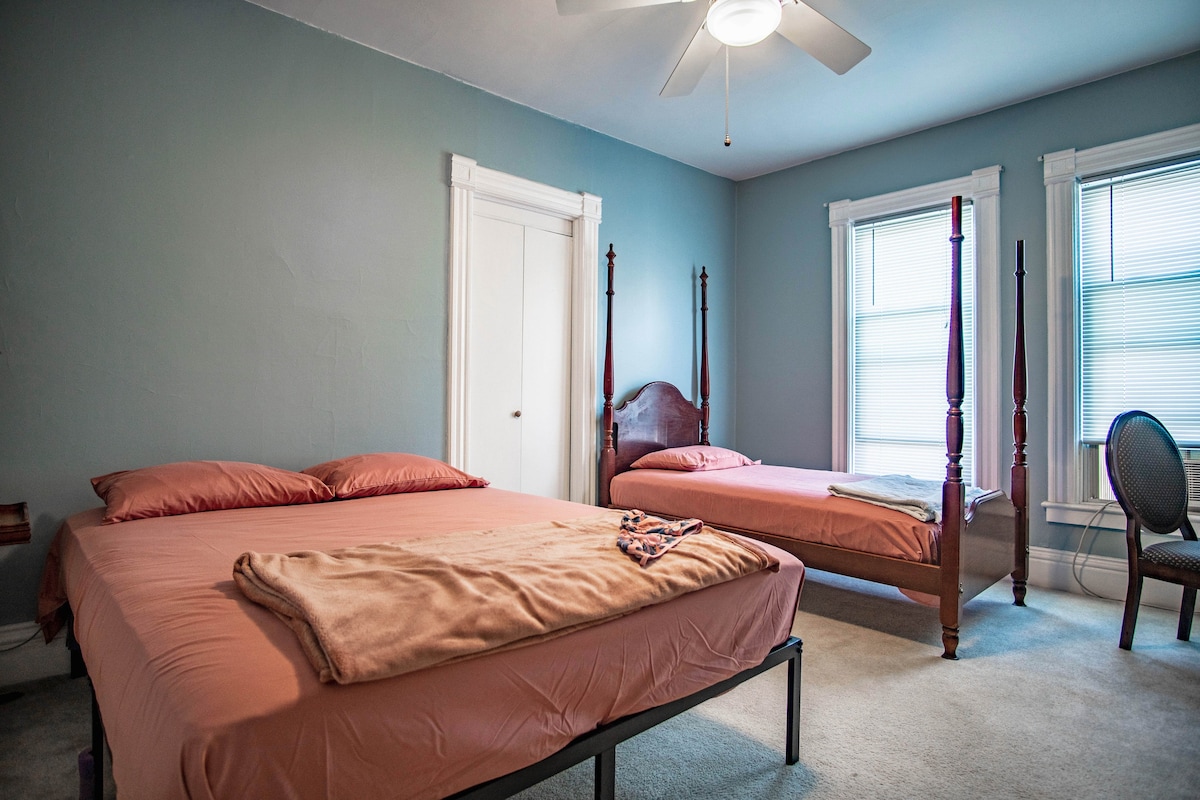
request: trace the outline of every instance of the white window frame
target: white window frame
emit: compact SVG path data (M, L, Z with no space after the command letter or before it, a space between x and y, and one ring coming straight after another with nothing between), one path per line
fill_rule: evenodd
M1000 294L999 197L1001 167L997 165L974 171L968 176L863 199L830 202L829 211L832 245L833 359L832 436L832 469L846 472L849 464L849 309L848 278L850 238L853 223L947 204L954 195L973 203L976 275L962 278L975 280L975 403L974 474L977 485L992 488L1006 488L1007 463L1011 461L1011 451L1006 454L1002 443L1000 341L1001 337Z
M1105 173L1134 170L1153 163L1200 153L1200 123L1172 130L1082 150L1069 149L1042 155L1047 214L1047 328L1048 476L1047 499L1043 504L1048 522L1124 530L1125 518L1119 507L1085 499L1085 469L1084 447L1080 444L1079 395L1080 367L1078 338L1077 268L1079 247L1077 199L1080 180Z

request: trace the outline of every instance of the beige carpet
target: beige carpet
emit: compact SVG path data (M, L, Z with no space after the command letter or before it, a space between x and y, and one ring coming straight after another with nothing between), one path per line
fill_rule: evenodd
M1176 615L1155 609L1142 610L1132 653L1117 649L1121 606L1115 602L1031 589L1028 608L1013 607L1008 586L998 585L968 605L957 663L942 660L936 612L905 600L894 590L811 571L794 630L804 641L800 764L783 764L785 668L779 667L617 748L617 793L620 800L685 798L1200 798L1200 762L1193 753L1200 736L1200 626L1194 643L1175 640ZM76 798L75 756L89 738L87 689L83 682L51 681L0 707L0 796L19 798ZM592 767L584 763L519 795L524 800L590 798Z
M794 631L805 640L800 764L783 765L783 700L787 675L779 668L618 748L618 787L621 798L1151 798L1200 798L1200 762L1192 751L1200 736L1200 644L1175 640L1176 615L1153 609L1142 611L1132 653L1117 649L1121 604L1031 588L1028 608L1012 607L1009 586L996 586L968 606L958 662L941 660L940 631L933 611L904 600L895 590L812 572ZM525 800L587 797L591 769L584 764L520 795Z

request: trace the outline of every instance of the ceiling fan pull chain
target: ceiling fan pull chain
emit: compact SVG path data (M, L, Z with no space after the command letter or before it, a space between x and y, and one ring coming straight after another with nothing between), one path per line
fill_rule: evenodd
M725 133L724 144L727 148L731 145L731 141L729 133L729 55L730 47L725 45Z

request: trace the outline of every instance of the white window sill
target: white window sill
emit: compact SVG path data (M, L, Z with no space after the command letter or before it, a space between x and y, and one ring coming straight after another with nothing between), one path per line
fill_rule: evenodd
M1047 522L1052 523L1123 531L1126 526L1126 518L1118 503L1114 502L1108 505L1099 502L1070 504L1066 503L1045 502L1041 504L1046 511Z
M1050 523L1122 531L1126 529L1126 518L1119 504L1115 500L1107 505L1101 502L1085 503L1059 503L1046 501L1041 504L1046 512L1046 520ZM1194 525L1200 529L1200 520L1193 507L1189 515Z

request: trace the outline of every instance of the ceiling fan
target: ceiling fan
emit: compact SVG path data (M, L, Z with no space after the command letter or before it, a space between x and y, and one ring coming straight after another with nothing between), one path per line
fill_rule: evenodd
M800 0L711 0L707 16L681 57L660 93L661 96L683 96L693 90L722 46L745 46L757 43L773 33L778 33L838 74L843 74L872 52L870 47ZM558 14L566 15L615 10L677 2L689 3L695 0L557 0Z

